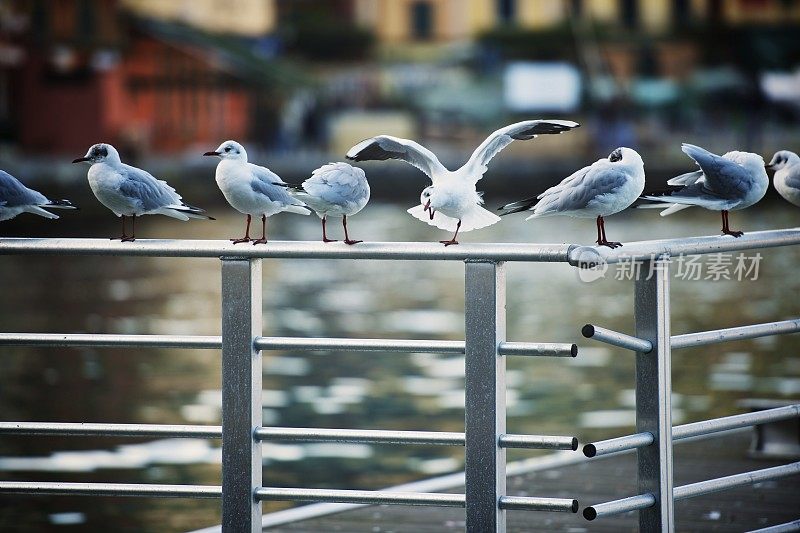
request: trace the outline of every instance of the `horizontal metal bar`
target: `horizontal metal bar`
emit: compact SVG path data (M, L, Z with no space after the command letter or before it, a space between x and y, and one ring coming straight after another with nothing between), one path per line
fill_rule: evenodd
M343 442L354 443L405 444L434 445L449 445L464 446L465 441L464 433L446 432L362 430L311 428L262 427L255 430L255 437L260 440L311 441Z
M468 243L446 247L434 242L364 242L352 247L342 243L323 243L319 241L272 241L262 246L237 246L226 240L164 240L138 239L134 242L110 241L106 239L70 239L2 238L0 242L0 255L92 255L170 257L210 257L338 259L446 260L463 261L469 259L482 259L496 261L567 262L571 245L566 244L480 243Z
M590 324L585 324L581 331L583 336L609 344L637 352L648 353L652 350L652 345L649 341L625 334Z
M576 344L564 343L537 343L515 342L501 342L498 346L499 355L509 356L513 355L520 356L538 356L561 357L573 357L577 356L578 348Z
M23 345L43 347L115 347L132 348L136 347L202 349L221 349L221 336L187 336L165 335L129 335L107 334L53 334L23 333L0 333L0 345Z
M800 417L800 404L788 406L708 420L681 425L672 428L672 440L678 440L744 427L762 424Z
M775 479L792 475L800 474L800 462L796 462L785 465L748 472L699 482L691 484L675 487L673 492L675 500L679 500L729 489L768 480Z
M583 452L586 457L592 457L630 450L651 445L654 441L654 437L649 431L635 434L586 444L583 448Z
M76 436L125 437L195 438L221 438L222 434L221 426L186 425L129 424L85 423L28 422L27 422L0 422L0 435L43 435Z
M359 351L416 352L447 353L464 354L464 341L413 340L397 339L365 339L331 338L274 337L260 337L255 340L255 348L261 350L328 350Z
M767 527L749 531L748 533L787 533L796 531L800 531L800 519L791 522L780 524L775 525Z
M290 488L262 487L255 490L255 496L258 500L301 501L371 504L383 505L388 504L399 505L461 507L465 506L465 494L396 492L353 490Z
M578 441L577 437L571 436L547 436L516 434L504 434L499 437L499 446L506 448L535 449L570 450L575 451L578 447Z
M628 243L623 247L612 249L604 247L586 246L574 246L569 249L569 263L574 266L593 266L599 264L651 260L665 255L672 256L732 252L763 248L768 248L800 244L800 228L789 228L787 229L748 232L738 238L721 235L645 241Z
M591 521L600 518L623 513L635 510L645 509L655 505L656 499L653 495L648 493L594 505L584 508L583 513L584 518Z
M147 497L194 498L220 498L222 494L221 486L192 485L125 484L109 483L24 482L14 481L0 481L0 494L57 495L108 496Z
M701 332L671 336L671 347L674 349L705 345L723 342L756 338L760 337L800 332L800 319L794 319L783 321L751 325Z
M576 513L579 506L577 500L573 499L549 498L516 496L501 496L499 499L499 508L507 510L544 511L559 512L567 512Z

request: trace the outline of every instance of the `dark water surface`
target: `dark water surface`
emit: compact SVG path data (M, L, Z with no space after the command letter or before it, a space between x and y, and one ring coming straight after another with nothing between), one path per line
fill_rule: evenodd
M600 281L583 283L571 266L554 264L508 264L508 340L577 342L581 350L576 360L510 359L508 365L508 430L515 433L576 434L582 441L629 433L634 421L633 354L580 338L580 328L587 321L629 333L633 330L631 281L613 279L622 273L613 266ZM217 259L189 259L1 256L2 299L0 331L33 332L219 335L220 265ZM0 417L8 421L220 424L220 353L200 350L69 349L0 347ZM264 331L266 335L463 339L463 264L455 262L264 260ZM264 425L463 431L463 358L425 354L314 352L282 352L264 354ZM74 437L3 437L0 441L0 475L4 480L91 481L140 483L219 484L220 443L206 440L98 439ZM674 424L738 412L735 401L748 397L800 398L800 336L782 336L677 351L673 354ZM800 277L794 274L800 251L796 247L762 251L757 280L735 280L738 257L704 259L701 276L714 278L713 269L726 270L732 280L672 280L672 328L674 334L800 317ZM462 467L463 449L443 447L268 443L263 446L265 485L371 489L454 471ZM0 531L182 531L219 523L219 502L210 500L14 496L0 498ZM654 212L635 212L608 218L608 238L624 241L713 234L719 230L719 214L699 210L662 218ZM520 216L463 236L462 242L592 242L594 221L557 218L525 223ZM367 240L436 240L448 236L411 218L398 206L376 203L351 220L352 235ZM108 214L67 215L61 222L20 218L3 228L3 235L113 235L119 223ZM215 222L182 222L151 216L139 223L139 237L216 238L239 236L244 218L227 213ZM800 226L800 209L772 202L731 216L733 226L747 231ZM274 239L318 239L318 219L283 214L272 218L271 234ZM536 452L510 452L510 459L527 457ZM750 267L756 251L742 259ZM264 505L272 511L286 504Z

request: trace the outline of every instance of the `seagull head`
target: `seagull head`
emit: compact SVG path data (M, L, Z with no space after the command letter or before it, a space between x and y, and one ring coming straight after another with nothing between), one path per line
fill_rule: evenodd
M112 145L105 143L99 143L91 146L84 157L78 158L72 161L74 163L87 162L91 164L100 163L121 163L120 157L116 149Z
M625 147L618 147L610 153L607 159L609 162L627 166L643 166L643 162L641 156L633 149Z
M435 212L435 206L431 204L434 200L435 193L437 192L434 186L429 186L423 190L421 194L420 201L423 207L425 212L429 214L430 219L433 220Z
M247 163L247 154L243 146L237 142L232 140L229 140L224 142L214 151L207 152L202 155L207 156L214 156L222 158L220 159L239 160Z
M775 153L769 164L765 165L765 168L772 170L780 170L789 166L791 166L800 162L800 158L797 154L787 150L782 150Z

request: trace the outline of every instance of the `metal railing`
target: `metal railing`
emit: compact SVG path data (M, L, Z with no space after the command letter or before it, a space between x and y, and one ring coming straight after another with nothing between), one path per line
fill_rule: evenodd
M655 276L635 281L636 335L629 336L594 326L584 327L584 335L637 351L637 434L585 445L586 456L638 449L640 495L586 508L583 515L589 519L639 508L642 531L673 530L672 500L797 472L797 464L672 488L672 440L799 415L797 406L670 428L670 348L800 331L800 320L670 337L668 267L669 254L701 254L800 244L800 229L753 232L740 238L710 237L631 243L617 250L562 244L464 244L448 248L435 243L363 243L354 247L308 242L272 242L262 247L236 247L228 242L139 240L130 244L96 239L0 239L0 255L22 254L146 256L157 257L217 257L221 259L222 290L221 306L222 336L115 335L0 333L0 345L68 347L88 346L222 349L222 426L0 422L0 434L218 438L222 439L222 486L218 486L0 481L0 494L61 494L201 498L221 498L223 531L260 531L262 501L277 500L464 507L467 532L505 531L505 510L578 512L578 502L571 498L526 497L506 495L506 448L578 450L577 437L506 434L505 367L508 356L575 357L578 349L573 343L508 342L505 337L505 261L560 262L580 266L631 260L653 261ZM262 285L261 260L265 258L436 260L464 261L465 268L465 341L262 337ZM399 431L264 427L262 421L262 351L288 349L452 353L465 355L465 432ZM261 444L262 440L323 441L383 444L451 445L465 447L465 494L263 487Z

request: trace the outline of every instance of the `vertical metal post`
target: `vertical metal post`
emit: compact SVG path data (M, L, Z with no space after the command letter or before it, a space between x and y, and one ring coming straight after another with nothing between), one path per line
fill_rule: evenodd
M255 338L262 335L262 276L261 259L231 258L222 257L222 264L222 518L222 529L225 533L261 531L261 503L254 498L254 490L262 485L262 458L260 442L255 439L254 430L262 424L262 368L260 352L254 348Z
M639 529L643 532L674 532L673 503L673 482L672 459L670 314L669 295L669 257L663 257L644 262L640 277L635 283L635 336L652 342L652 350L648 353L636 353L636 378L637 432L651 432L655 438L652 445L638 449L638 478L639 494L650 493L656 497L656 505L639 511Z
M499 498L506 493L506 452L499 445L499 437L506 429L505 388L505 361L498 351L498 345L505 340L506 319L505 284L505 272L503 263L479 261L467 261L465 265L465 427L466 449L465 465L466 487L466 532L471 533L506 532L505 511L499 508Z

